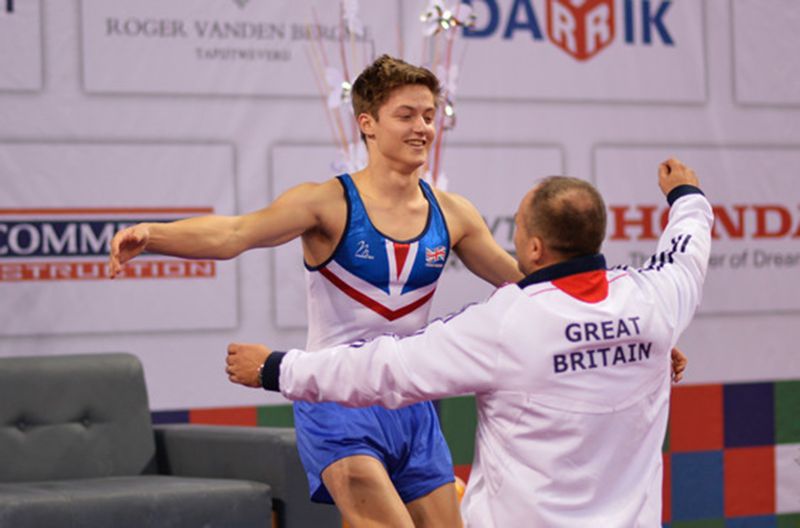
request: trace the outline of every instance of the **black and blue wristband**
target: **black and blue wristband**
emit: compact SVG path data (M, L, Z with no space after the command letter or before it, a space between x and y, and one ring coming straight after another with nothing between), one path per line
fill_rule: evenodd
M279 382L280 372L280 365L287 352L273 351L269 356L261 368L261 379L262 387L266 390L279 392L280 390Z
M687 195L693 194L697 194L704 195L701 189L693 185L684 184L678 186L674 188L668 193L667 198L668 204L671 206L680 198Z

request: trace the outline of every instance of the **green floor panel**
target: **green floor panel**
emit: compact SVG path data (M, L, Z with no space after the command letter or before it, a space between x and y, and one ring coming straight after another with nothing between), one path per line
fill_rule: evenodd
M775 383L775 441L777 444L800 443L800 401L800 381L780 381Z
M776 528L800 528L800 513L793 514L787 514L777 515Z
M257 408L257 423L259 426L278 427L294 427L294 420L293 409L291 405L278 405L274 406L265 406Z
M477 421L477 414L474 396L466 396L447 399L439 402L439 415L442 429L452 454L454 465L472 464L474 449L474 440Z

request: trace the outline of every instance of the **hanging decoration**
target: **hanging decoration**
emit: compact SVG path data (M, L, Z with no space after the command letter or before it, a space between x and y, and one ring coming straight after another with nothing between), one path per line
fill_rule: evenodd
M337 172L356 172L367 165L367 153L352 110L352 86L356 76L374 60L377 52L360 17L358 0L340 0L339 32L334 53L327 49L321 35L312 36L307 51L334 141L338 148L338 158L331 167ZM455 96L460 63L453 60L457 36L464 27L472 27L475 19L470 5L460 2L449 7L441 0L430 0L420 18L423 42L421 59L405 61L423 66L434 72L440 80L442 91L435 118L437 134L424 171L424 178L438 188L446 188L447 181L441 169L446 134L456 126ZM312 8L313 27L320 28L316 10ZM397 49L404 49L400 41Z

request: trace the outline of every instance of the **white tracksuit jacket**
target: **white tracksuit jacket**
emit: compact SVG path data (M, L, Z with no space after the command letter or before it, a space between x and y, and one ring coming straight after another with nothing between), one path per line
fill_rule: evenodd
M265 388L279 389L287 398L311 401L334 401L354 406L380 404L390 408L452 395L476 393L478 416L475 456L461 511L467 526L476 528L581 527L623 528L661 526L662 446L667 422L670 387L670 351L691 319L700 300L710 249L712 208L696 187L682 186L670 193L671 210L668 224L646 269L606 269L602 255L578 258L535 272L519 283L501 287L484 303L472 305L403 339L390 336L309 353L298 350L273 354L265 367Z

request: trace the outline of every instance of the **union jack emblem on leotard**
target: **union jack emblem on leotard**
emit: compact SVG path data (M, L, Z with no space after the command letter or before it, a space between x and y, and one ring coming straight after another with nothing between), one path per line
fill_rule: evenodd
M433 249L429 248L425 248L425 258L426 266L433 267L442 267L445 261L447 253L445 246L439 246Z

